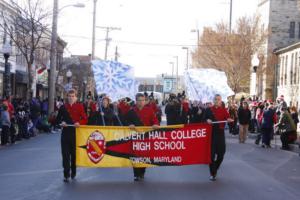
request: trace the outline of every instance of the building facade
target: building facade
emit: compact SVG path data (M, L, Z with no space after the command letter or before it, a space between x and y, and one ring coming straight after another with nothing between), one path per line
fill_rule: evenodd
M167 93L179 93L186 89L185 88L183 77L184 76L179 76L178 79L178 83L177 85L176 78L166 74L161 74L163 75L158 75L155 77L136 77L136 81L137 80L139 84L138 89L139 92L151 91L156 92L169 94ZM170 85L171 86L166 86L166 83Z
M71 57L65 57L61 68L58 73L58 77L56 87L56 92L60 97L64 97L68 88L68 87L76 89L78 92L78 96L80 100L84 101L89 93L93 96L94 96L95 92L95 84L93 74L91 67L91 55L71 55ZM72 76L68 77L67 78L68 73Z
M295 106L299 109L300 95L299 91L300 85L300 42L289 46L279 49L275 52L278 57L278 75L276 80L277 92L278 95L284 95L285 99L285 100L289 106Z
M1 26L0 35L0 49L6 41L9 40L12 46L12 51L9 60L11 67L11 74L10 78L11 82L11 94L17 98L21 98L25 99L27 94L28 89L28 84L29 80L27 63L25 57L12 41L10 37L5 29L5 26ZM34 78L33 83L34 87L32 88L33 92L33 96L38 96L43 99L48 97L48 72L47 68L49 68L50 58L51 33L48 29L42 33L42 36L36 49L34 53L34 59L33 70ZM9 4L9 1L0 0L0 23L5 25L2 15L3 12L7 16L11 16L10 19L16 19L19 15L18 11ZM62 39L58 38L57 43L57 72L62 64L64 48L68 45ZM3 79L4 69L4 57L2 52L0 55L0 96L3 96Z
M272 99L276 98L276 90L277 92L276 83L277 75L280 69L278 68L277 61L277 56L274 51L300 41L300 0L260 0L258 5L257 12L261 17L262 24L262 28L268 30L268 36L266 42L263 47L261 52L257 52L260 58L260 63L259 67L262 68L262 74L258 78L258 95L263 99Z

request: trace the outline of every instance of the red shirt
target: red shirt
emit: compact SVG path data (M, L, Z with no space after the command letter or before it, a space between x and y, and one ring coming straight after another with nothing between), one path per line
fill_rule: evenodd
M221 107L217 107L213 106L210 108L214 116L216 121L226 121L229 117L230 119L230 116L227 110L227 109ZM224 129L225 125L225 123L219 123L219 125L220 129Z
M3 104L7 105L8 109L7 111L8 111L10 118L11 119L15 112L14 107L10 101L6 100L2 102L4 103Z
M145 126L159 125L159 122L152 108L148 106L145 106L141 109L139 109L136 107L133 108L136 113L141 121L144 125Z
M185 113L188 113L189 109L189 103L184 101L183 103L182 101L182 108Z
M75 103L71 105L68 102L67 104L66 102L65 107L68 112L74 123L78 122L81 125L86 125L87 123L87 116L84 110L84 108L82 104L80 103Z
M157 106L155 102L151 102L148 104L144 106L148 106L152 109L155 114L156 112L157 114L158 110Z
M130 105L129 105L123 101L121 101L118 106L119 110L120 110L120 114L122 115L126 115L129 111L130 109Z

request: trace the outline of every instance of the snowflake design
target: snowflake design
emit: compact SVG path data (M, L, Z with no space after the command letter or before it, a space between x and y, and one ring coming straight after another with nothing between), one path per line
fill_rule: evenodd
M191 69L185 72L185 79L187 90L188 96L189 96L191 100L196 100L204 102L202 103L208 102L212 102L213 98L215 94L219 94L221 95L223 100L226 101L228 96L230 96L234 94L230 87L228 86L227 82L227 78L224 72L219 71L214 69Z
M134 97L135 93L135 84L133 67L118 62L112 61L106 61L96 60L92 62L92 67L96 84L96 88L98 93L104 93L108 95L113 101L126 97Z

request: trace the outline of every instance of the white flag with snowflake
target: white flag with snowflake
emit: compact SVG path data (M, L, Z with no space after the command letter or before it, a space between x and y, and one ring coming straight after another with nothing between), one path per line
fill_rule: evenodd
M137 92L137 85L134 76L134 71L133 67L117 62L113 61L93 60L92 63L92 67L96 84L96 89L98 94L102 94L105 93L112 101L116 101L125 97L128 97L135 100L135 95Z
M198 69L190 69L186 71L184 75L187 93L190 100L196 100L200 101L204 103L209 102L213 102L213 99L216 94L218 94L222 96L223 101L227 102L227 97L234 95L234 93L230 87L228 86L226 74L223 72L215 69L205 68L202 68Z

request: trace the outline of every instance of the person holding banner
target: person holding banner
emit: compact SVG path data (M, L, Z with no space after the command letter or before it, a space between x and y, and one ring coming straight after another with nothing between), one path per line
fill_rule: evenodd
M76 138L75 136L76 128L87 123L87 117L85 112L84 107L81 103L77 103L77 95L75 89L70 89L67 94L67 103L60 107L56 120L56 123L61 125L62 129L61 140L61 146L63 163L64 175L64 182L69 182L70 174L71 170L71 178L74 179L76 175L76 165L75 161L76 161L75 155L76 155L75 151L76 147Z
M210 173L210 178L211 182L216 180L217 172L223 160L225 153L226 149L225 140L225 135L224 130L226 121L227 122L233 122L234 120L230 118L230 116L228 112L225 107L224 109L222 106L222 98L218 93L214 98L214 105L207 109L205 115L207 123L212 124L212 131L211 160L211 164L209 165Z
M128 119L127 124L128 124L130 128L134 129L136 125L137 126L151 126L155 129L159 128L159 122L152 108L148 106L144 106L146 105L145 95L140 93L139 92L136 96L136 106L135 106L128 112L127 121ZM138 181L144 179L146 168L133 168L134 176L134 181Z

